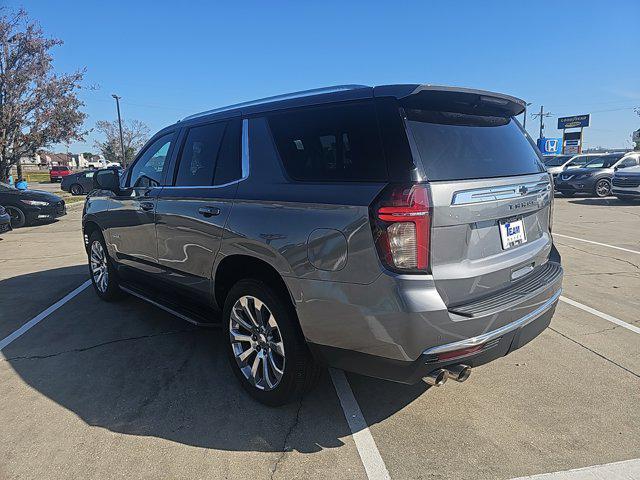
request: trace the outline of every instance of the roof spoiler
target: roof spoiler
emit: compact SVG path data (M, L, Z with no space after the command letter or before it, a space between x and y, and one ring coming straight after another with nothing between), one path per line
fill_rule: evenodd
M432 85L394 85L373 88L375 97L386 96L395 96L404 107L444 111L451 111L470 114L485 115L507 116L512 117L520 114L525 110L526 104L523 100L507 95L488 91L464 88Z

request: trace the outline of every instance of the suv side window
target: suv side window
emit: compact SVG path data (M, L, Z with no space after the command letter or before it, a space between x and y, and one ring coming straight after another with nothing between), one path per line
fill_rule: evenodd
M159 186L162 182L165 171L169 163L167 158L175 133L170 133L159 138L150 145L136 163L132 166L128 184L132 187L152 187Z
M619 164L619 168L626 168L638 165L638 159L633 157L624 160Z
M212 185L216 165L216 161L225 130L226 122L219 122L193 127L189 129L181 151L174 185L178 186L208 186Z
M268 116L269 125L286 171L293 179L303 181L386 181L388 176L378 127L375 107L373 102L343 105L307 108L290 112L276 113Z

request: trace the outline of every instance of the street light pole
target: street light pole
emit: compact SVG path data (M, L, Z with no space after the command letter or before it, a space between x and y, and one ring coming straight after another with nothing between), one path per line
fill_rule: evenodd
M124 147L123 134L121 116L119 104L121 97L113 93L112 96L116 101L118 121L119 129L120 143L122 155L122 167L125 168L126 166L126 155Z

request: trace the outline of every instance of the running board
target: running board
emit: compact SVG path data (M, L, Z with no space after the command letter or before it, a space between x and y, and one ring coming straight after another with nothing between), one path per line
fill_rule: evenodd
M136 290L126 286L120 285L121 290L134 296L167 312L196 326L216 327L220 325L216 323L203 321L197 318L200 315L191 315L185 312L181 312L156 300L155 300Z

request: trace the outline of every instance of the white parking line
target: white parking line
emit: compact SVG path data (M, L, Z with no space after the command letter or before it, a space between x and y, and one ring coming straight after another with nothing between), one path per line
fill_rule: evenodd
M631 331L635 333L640 334L640 328L634 325L625 322L617 318L607 314L599 311L593 308L575 301L564 296L560 296L560 300L573 306L583 310L599 317L610 322L618 325Z
M330 368L329 371L336 391L346 419L351 431L355 444L369 480L390 480L390 476L362 413L357 401L343 371L338 369Z
M640 458L631 460L582 468L559 472L543 474L517 478L511 480L636 480L640 478Z
M81 285L33 318L6 337L0 341L0 351L1 351L15 340L21 336L49 315L55 311L84 290L91 284L91 280L87 280Z
M606 247L623 251L640 255L640 251L625 248L607 244L570 236L557 233L553 232L553 236L561 237L583 242L597 245Z

